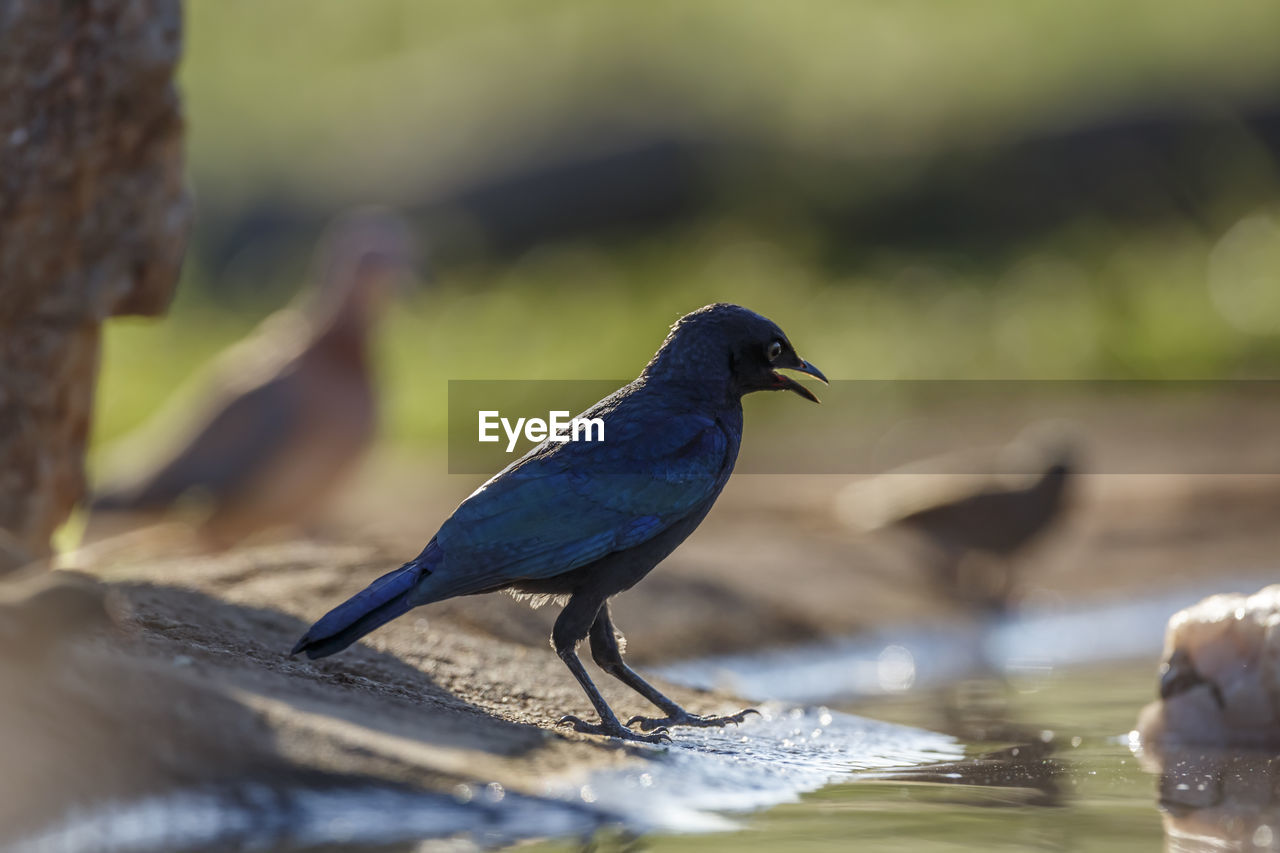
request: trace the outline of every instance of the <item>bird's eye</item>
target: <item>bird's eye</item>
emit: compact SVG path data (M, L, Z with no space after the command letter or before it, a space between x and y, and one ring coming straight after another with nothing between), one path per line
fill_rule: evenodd
M775 340L768 346L767 353L768 360L771 362L777 360L783 352L783 344L779 341Z

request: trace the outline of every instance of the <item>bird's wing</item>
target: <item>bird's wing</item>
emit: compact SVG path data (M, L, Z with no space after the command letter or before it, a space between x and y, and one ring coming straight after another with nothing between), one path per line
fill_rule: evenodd
M604 443L542 444L469 497L443 526L435 538L444 553L433 588L447 580L447 596L492 588L514 580L545 578L566 572L607 555L645 542L716 496L732 469L729 436L713 418L698 415L630 412L606 421Z
M197 489L213 500L227 499L250 482L266 462L292 439L300 414L296 373L284 371L221 402L173 453L153 467L149 473L128 485L104 490L94 501L94 506L109 509L161 509L189 491Z

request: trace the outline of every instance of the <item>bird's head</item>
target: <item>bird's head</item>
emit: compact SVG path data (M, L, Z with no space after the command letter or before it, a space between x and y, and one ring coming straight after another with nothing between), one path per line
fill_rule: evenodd
M800 357L782 330L769 319L737 305L717 303L687 314L673 325L667 338L646 369L646 375L652 378L673 379L710 387L718 383L731 396L738 397L755 391L788 390L816 403L819 399L803 385L778 371L794 370L827 382L821 371Z
M316 278L322 310L367 320L379 314L388 301L400 290L415 266L416 248L410 229L403 219L387 209L368 207L348 212L335 220L319 242L316 258Z

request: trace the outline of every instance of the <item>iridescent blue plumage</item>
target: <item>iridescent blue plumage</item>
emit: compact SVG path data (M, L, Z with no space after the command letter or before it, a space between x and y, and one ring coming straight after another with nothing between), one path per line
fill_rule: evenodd
M731 475L740 444L742 427L741 395L756 390L791 390L815 400L801 385L775 372L775 368L797 369L822 378L817 370L797 357L780 329L767 319L736 306L715 304L681 319L639 378L583 413L604 422L603 442L544 442L485 483L462 503L417 558L383 577L318 621L293 649L315 657L331 654L411 608L460 595L500 590L571 596L553 632L553 644L588 693L603 721L597 727L574 719L580 729L625 737L639 737L620 725L581 668L573 648L590 633L595 659L667 712L669 723L723 724L728 718L699 718L685 713L622 664L607 611L607 598L633 585L677 546L700 522Z
M543 445L484 485L465 501L435 536L445 555L434 582L426 585L423 602L523 580L537 580L568 572L612 552L638 546L716 495L725 483L736 457L740 435L731 435L712 418L663 407L652 390L633 390L603 415L605 441L597 445L577 441Z

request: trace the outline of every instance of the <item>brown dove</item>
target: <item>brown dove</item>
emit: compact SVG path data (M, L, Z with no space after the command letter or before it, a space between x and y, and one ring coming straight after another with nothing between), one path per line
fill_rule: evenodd
M411 261L412 242L404 222L387 212L364 209L338 219L317 247L315 284L299 303L267 318L254 333L215 359L183 415L186 424L166 448L151 453L127 475L111 479L98 490L90 502L89 540L105 518L127 516L126 524L110 523L114 530L155 521L181 506L198 514L198 532L207 546L224 548L259 531L283 524L305 522L351 471L374 438L377 416L376 392L371 371L369 346L372 327ZM143 427L147 442L154 429Z

